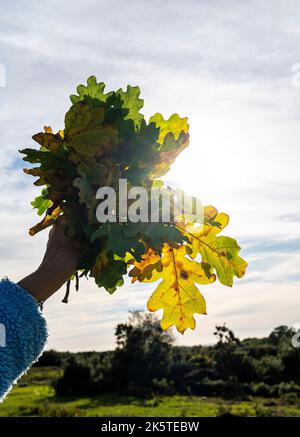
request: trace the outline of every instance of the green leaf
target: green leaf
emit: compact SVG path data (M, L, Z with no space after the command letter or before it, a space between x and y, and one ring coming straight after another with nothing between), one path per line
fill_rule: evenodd
M137 86L133 87L128 84L126 92L120 89L115 93L121 98L123 108L128 109L128 114L124 118L125 120L129 119L133 120L135 127L139 128L144 117L139 111L144 105L144 101L139 98L140 94L140 88Z
M103 269L98 270L92 269L90 276L95 278L95 281L99 287L104 287L111 295L118 288L116 287L122 286L124 282L123 276L127 273L127 265L124 261L120 260L116 260L112 254L108 254L107 263L103 267Z
M36 197L31 203L32 207L37 209L37 214L40 216L44 214L48 208L52 206L53 202L52 201L48 199L48 192L47 188L44 188L41 193L41 195Z
M78 188L79 192L79 201L81 204L85 204L88 208L91 208L95 206L96 202L95 193L90 183L86 174L87 173L79 172L81 176L75 179L74 178L73 185L74 187Z
M107 250L117 255L123 259L127 253L134 254L138 259L144 252L144 247L142 243L137 238L133 238L127 237L125 232L127 227L125 224L113 223L108 222L101 225L91 236L91 240L94 241L98 238L105 237L107 241Z
M91 119L91 113L89 105L84 102L80 102L82 103L77 103L73 105L65 115L65 137L71 138L75 135L87 129Z
M106 101L110 93L104 94L105 83L101 82L98 83L96 77L94 76L90 76L87 80L87 86L86 86L82 84L78 85L77 90L78 95L72 95L71 94L70 99L73 104L84 100L88 97L99 100L100 101Z

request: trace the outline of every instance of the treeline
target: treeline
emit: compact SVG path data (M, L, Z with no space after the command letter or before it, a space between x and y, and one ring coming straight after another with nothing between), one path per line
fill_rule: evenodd
M174 340L170 333L162 331L156 318L149 314L133 313L127 323L118 325L115 332L117 344L115 351L109 352L60 353L53 350L45 352L38 362L37 366L63 366L64 370L63 376L55 383L56 395L61 396L77 396L112 392L144 396L156 394L189 394L205 396L219 396L230 398L241 398L248 395L267 397L288 397L292 400L300 395L300 349L294 349L291 345L291 340L296 331L286 326L281 326L273 330L267 338L250 338L240 341L227 326L217 326L215 333L218 340L214 346L179 347L174 345Z

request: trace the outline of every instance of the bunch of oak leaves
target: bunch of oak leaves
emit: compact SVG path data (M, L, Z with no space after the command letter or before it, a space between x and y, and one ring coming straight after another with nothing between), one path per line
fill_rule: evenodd
M153 282L160 280L147 305L150 311L163 310L162 328L167 329L173 325L182 333L188 328L195 329L194 313L207 314L205 301L197 285L211 284L218 279L223 285L232 286L234 276L240 277L244 275L247 264L239 255L240 248L234 239L219 235L230 219L227 214L218 212L213 206L204 207L203 223L191 222L187 216L173 216L168 223L124 222L117 219L113 222L99 223L96 216L97 200L95 194L100 187L106 186L114 188L117 193L120 179L126 179L128 188L136 186L144 187L149 193L152 187L164 188L162 177L167 173L178 154L188 146L189 139L187 118L181 118L175 113L167 121L158 112L147 121L140 111L143 106L139 88L128 86L126 90L104 92L105 85L91 76L85 85L77 86L77 95L70 96L72 105L66 114L64 130L54 134L49 126L32 138L40 145L39 149L26 148L20 152L25 155L24 160L35 165L24 172L38 178L33 184L43 187L41 194L31 203L38 213L44 216L42 221L30 229L31 236L52 225L59 216L68 236L75 239L82 248L76 276L77 287L79 275L93 277L97 285L112 293L124 283L124 277L127 273L132 281ZM68 301L69 285L64 302Z

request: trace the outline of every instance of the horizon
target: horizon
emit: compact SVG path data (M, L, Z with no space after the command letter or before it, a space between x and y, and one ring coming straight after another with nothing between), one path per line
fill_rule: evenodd
M64 350L58 350L54 348L46 348L45 351L49 351L52 350L59 353L71 353L100 352L98 353L105 352L110 352L115 350L117 346L115 343L114 348L110 349L102 350L83 350L69 351L68 349ZM203 347L211 347L215 346L217 342L216 341L211 343L201 344L202 343L192 345L178 344L177 343L176 339L174 339L174 343L171 345L174 347L198 347L196 346ZM268 338L271 333L282 326L281 324L281 326L277 326L270 330L269 334L268 334L261 336L248 336L241 339L237 337L242 343L245 340L253 339L257 339L260 340ZM294 327L287 326L289 329L293 328L297 334L297 329L299 329L300 328L300 324L296 324L296 326ZM230 325L229 327L225 322L226 327L230 329Z

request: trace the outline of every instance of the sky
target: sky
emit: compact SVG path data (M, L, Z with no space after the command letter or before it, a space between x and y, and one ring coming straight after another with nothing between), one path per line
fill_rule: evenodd
M190 119L190 147L182 153L165 179L168 183L200 198L203 204L211 204L230 215L230 223L223 233L237 239L242 249L241 254L249 263L246 276L229 288L216 283L200 288L207 302L207 315L196 315L197 328L182 335L176 333L176 340L179 345L209 344L214 342L214 325L226 323L240 338L268 335L274 327L284 324L298 326L300 322L300 146L300 6L298 0L232 1L204 0L128 1L114 0L11 1L1 5L0 30L0 275L17 281L34 270L39 265L47 238L47 231L30 238L27 231L38 220L29 203L40 191L22 171L24 164L17 150L35 145L31 136L49 124L55 132L63 127L64 114L70 106L69 95L92 74L107 84L107 90L139 84L145 102L144 113L147 118L157 111L168 117L175 112ZM60 303L65 290L58 291L46 304L44 312L49 328L48 348L60 350L105 350L115 348L114 329L117 324L126 321L130 310L145 310L147 301L156 286L126 283L112 297L103 289L98 289L91 279L82 281L80 293L72 293L69 305Z

